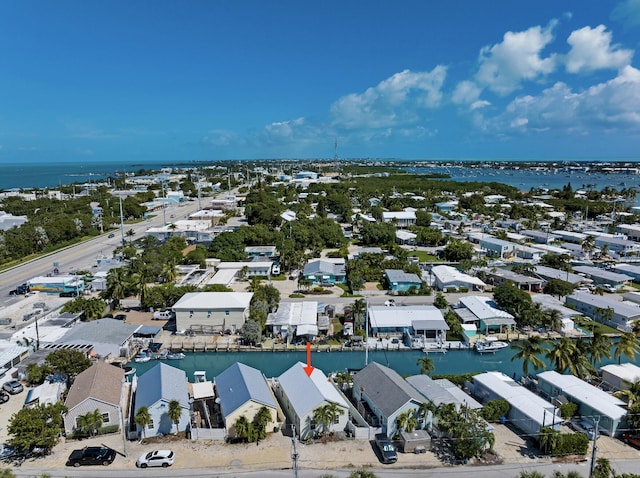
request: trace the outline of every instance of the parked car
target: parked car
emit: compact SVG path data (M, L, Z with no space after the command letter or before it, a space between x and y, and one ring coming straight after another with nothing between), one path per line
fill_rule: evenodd
M152 320L167 320L171 319L175 317L174 313L170 310L163 310L161 311L157 311L153 313Z
M382 461L385 464L391 464L397 462L397 452L390 440L386 435L382 434L376 434L375 438L375 442L380 452Z
M154 467L161 467L165 468L172 465L175 459L175 455L173 451L169 450L157 450L140 455L136 462L136 466L141 468Z
M74 450L69 457L66 465L71 466L78 467L82 465L102 465L106 466L111 464L114 460L116 456L115 450L107 447L86 447L82 449Z
M114 238L115 236L115 234L114 233L110 233L109 235L108 233L108 238Z
M636 448L640 448L640 435L638 435L634 433L628 432L624 432L621 436L621 440L625 443L632 446Z
M5 391L13 395L19 393L23 391L23 386L20 382L16 380L12 380L12 381L5 382L2 387Z
M569 421L569 427L575 431L581 433L586 434L589 440L593 440L595 436L595 430L593 424L585 420L579 420L581 421L574 420Z
M10 398L9 394L4 391L0 391L0 403L6 403Z
M604 291L611 293L613 293L617 292L617 290L613 285L609 284L602 284L601 287Z
M127 315L125 314L118 314L114 316L114 319L118 320L122 320L125 321L127 317Z

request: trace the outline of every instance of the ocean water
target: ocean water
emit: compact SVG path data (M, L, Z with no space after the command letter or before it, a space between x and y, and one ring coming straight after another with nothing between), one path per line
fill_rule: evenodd
M0 190L16 188L55 188L61 185L106 179L119 173L146 170L157 170L167 167L196 167L219 163L219 161L177 162L172 163L152 161L141 162L121 161L108 161L102 162L40 161L42 162L0 163ZM589 186L594 189L600 190L607 186L618 189L634 187L640 189L640 175L626 174L607 174L557 171L557 173L533 171L524 169L520 170L489 168L473 168L465 166L465 160L458 161L458 166L411 167L411 161L407 160L403 169L409 172L421 174L436 173L447 173L455 181L475 181L498 182L512 185L524 191L528 191L533 187L561 188L570 181L574 190ZM484 162L496 164L506 162L496 160ZM466 160L469 162L478 160Z

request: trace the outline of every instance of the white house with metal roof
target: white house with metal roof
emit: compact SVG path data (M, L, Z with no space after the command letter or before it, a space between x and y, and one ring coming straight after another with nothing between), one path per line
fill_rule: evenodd
M426 401L422 395L396 372L392 369L381 365L375 362L371 362L366 367L355 374L353 378L353 398L359 403L358 410L362 415L366 417L368 422L381 427L381 432L391 437L398 431L397 420L399 415L408 411L413 411L414 416L418 419L418 412L420 405Z
M421 277L413 273L407 273L402 270L396 269L385 269L384 274L385 278L390 290L394 292L408 291L412 288L419 289L422 283Z
M215 383L217 395L220 400L220 408L228 435L235 436L235 424L242 415L251 423L261 408L265 407L270 415L270 419L266 426L267 433L272 432L280 420L278 415L279 409L276 399L262 372L256 369L237 362L230 366L215 378Z
M190 423L190 406L186 375L184 371L161 362L137 378L137 382L135 394L135 409L134 416L141 407L147 407L152 422L145 427L144 434L141 426L137 425L138 432L147 437L155 436L160 434L165 435L176 432L176 424L168 417L169 402L175 400L179 402L182 413L178 423L178 430L184 431Z
M481 332L486 334L492 331L508 329L515 325L515 321L513 315L503 310L499 309L495 303L491 298L482 296L464 296L459 299L461 307L455 308L454 311L463 322L467 323L472 322L476 323L478 328Z
M570 374L561 374L555 371L546 371L537 374L538 384L538 389L552 399L558 399L562 396L568 401L579 405L578 413L584 418L593 423L593 417L599 416L598 429L610 436L614 436L626 415L625 403L612 395Z
M603 382L616 390L627 390L636 382L640 381L640 367L631 363L625 363L621 364L611 364L603 366L600 368L602 375Z
M296 336L307 336L314 337L318 335L318 301L304 301L302 302L281 302L276 312L268 314L266 324L267 329L275 336L280 336L289 342Z
M565 301L567 306L579 311L597 321L625 331L630 331L632 322L636 320L640 320L640 305L631 302L615 300L605 296L601 296L582 291L575 291L572 295L566 297Z
M563 420L559 414L559 409L550 403L516 382L511 378L500 372L494 371L475 375L471 385L472 393L484 403L488 401L501 398L507 401L510 407L507 418L514 426L530 436L537 436L542 427L550 427L559 430Z
M176 330L188 330L205 333L217 333L230 330L234 333L240 329L248 318L249 314L249 306L254 293L248 292L192 292L184 295L172 308L176 316Z
M380 306L369 306L367 312L369 328L373 336L384 334L402 336L406 338L413 337L420 337L426 342L432 342L443 343L446 338L446 331L450 329L440 310L431 305L415 305L411 306L394 307Z
M401 228L406 228L416 223L416 216L415 211L408 211L384 211L382 214L382 223L393 223L396 227Z
M323 259L319 260L310 261L304 266L303 275L306 279L310 280L312 284L329 284L344 283L346 278L346 272L344 259L337 261L332 261Z
M613 267L614 271L631 277L634 282L640 282L640 266L635 264L627 264L624 263L620 264L614 264Z
M466 288L470 291L477 290L482 290L487 286L484 282L478 278L461 272L457 269L453 267L445 265L440 265L432 267L431 272L435 279L435 285L438 290L442 290Z
M407 377L405 380L430 402L437 406L444 404L454 404L458 411L463 406L473 409L481 409L482 405L450 381L446 379L439 379L435 380L427 375L422 374Z
M339 433L345 430L349 421L349 404L344 397L328 379L326 375L319 369L314 367L310 374L305 371L306 365L299 361L278 377L274 384L274 391L288 422L294 426L296 435L301 439L306 439L315 436L318 425L314 420L314 411L320 407L333 403L337 405L339 412L337 419L329 426L329 431Z

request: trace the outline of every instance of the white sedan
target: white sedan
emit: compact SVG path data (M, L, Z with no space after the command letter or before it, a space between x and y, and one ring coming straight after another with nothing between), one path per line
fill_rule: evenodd
M175 459L175 455L173 451L169 450L156 450L141 455L136 462L136 466L141 468L154 467L167 467L173 464Z

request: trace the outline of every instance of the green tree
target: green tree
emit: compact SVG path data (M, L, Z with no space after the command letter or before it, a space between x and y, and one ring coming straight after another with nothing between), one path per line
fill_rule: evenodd
M96 434L102 426L104 420L102 412L98 409L95 409L94 411L87 413L89 422L91 427L89 432L93 435Z
M525 376L529 376L529 367L532 366L537 370L545 368L545 362L539 357L547 351L543 346L544 340L537 336L530 336L525 340L511 343L511 348L517 351L512 357L510 361L518 360L522 360L523 372Z
M179 431L179 422L183 411L179 401L176 400L169 401L167 414L171 420L176 426L176 435Z
M572 364L572 359L576 350L576 346L573 340L567 337L562 337L561 339L553 343L551 348L545 354L546 358L552 363L556 371L563 374Z
M88 435L92 434L92 426L91 411L89 413L78 415L76 421L76 433L79 435Z
M254 320L248 319L243 325L240 331L242 338L250 344L255 345L262 341L262 336L261 327L259 323Z
M343 411L335 402L329 402L318 407L313 412L313 421L320 426L322 436L330 432L330 427Z
M609 477L615 478L616 474L610 462L607 458L597 458L596 465L593 471L592 478L611 478Z
M58 443L63 431L62 415L67 411L65 406L61 402L51 405L39 405L35 407L22 408L9 419L9 423L7 430L10 437L7 443L19 450L25 452L30 452L35 448L42 448L46 450L50 450Z
M437 308L442 310L446 309L449 305L449 304L445 297L443 293L439 292L435 296L433 305Z
M148 409L146 406L142 406L137 409L134 417L134 421L141 429L143 434L143 438L146 438L146 427L151 424L152 420Z
M573 293L574 289L573 285L570 283L561 279L549 279L543 288L543 292L546 294L556 296L559 298L565 296L571 295Z
M636 336L631 332L626 332L621 335L618 341L616 348L614 352L614 359L618 361L618 364L620 364L622 355L626 356L631 361L635 360L635 356L640 350L639 342Z
M266 438L266 426L272 421L272 417L271 412L266 406L262 406L255 415L252 421L252 424L257 433L257 438L262 439Z
M412 409L409 409L399 415L397 419L397 424L399 429L405 431L409 433L413 432L417 425L417 420L415 416L416 410Z
M612 339L598 330L595 330L588 343L587 349L591 359L591 363L594 367L599 364L604 360L607 360L611 357Z
M426 354L422 357L418 358L416 363L420 368L420 373L423 374L430 375L434 371L435 367L434 361Z
M358 470L352 471L348 478L377 478L378 476L373 472L368 470L362 469Z
M625 400L629 406L634 404L640 400L640 380L636 380L635 382L631 383L626 382L625 385L628 387L614 393L615 397Z
M472 260L474 252L473 245L468 242L456 239L453 239L448 242L443 251L443 256L445 260L453 262L459 262L465 260Z
M46 365L47 364L57 373L66 375L71 382L77 375L91 366L91 362L85 354L77 350L63 349L59 349L50 353L45 360Z
M47 376L53 372L53 370L51 366L45 362L41 365L34 363L29 363L26 368L27 380L31 385L38 385L42 384Z

